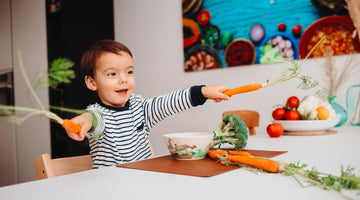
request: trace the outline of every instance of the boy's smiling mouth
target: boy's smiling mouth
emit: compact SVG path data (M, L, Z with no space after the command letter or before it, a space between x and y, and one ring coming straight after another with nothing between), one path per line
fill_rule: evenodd
M122 90L118 90L115 92L119 94L126 95L128 90L129 89L120 89Z

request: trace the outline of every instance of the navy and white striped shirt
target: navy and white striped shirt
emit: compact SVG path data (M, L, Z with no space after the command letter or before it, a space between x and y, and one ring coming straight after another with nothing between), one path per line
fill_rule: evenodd
M138 95L133 94L130 98L125 107L117 108L105 105L101 103L96 103L88 106L87 110L92 111L97 121L97 126L92 128L92 130L86 135L89 140L90 152L93 159L93 168L98 168L104 166L108 166L150 158L152 155L148 140L150 130L154 125L168 116L172 115L195 106L204 104L206 99L201 92L201 86L194 86L187 89L175 91L167 94L150 99L145 99Z

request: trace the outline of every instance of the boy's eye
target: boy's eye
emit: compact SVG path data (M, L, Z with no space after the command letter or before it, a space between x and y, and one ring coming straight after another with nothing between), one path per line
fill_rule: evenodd
M134 72L133 70L130 70L126 73L131 74L135 73Z
M116 76L116 73L114 72L110 72L112 73L108 73L107 76Z

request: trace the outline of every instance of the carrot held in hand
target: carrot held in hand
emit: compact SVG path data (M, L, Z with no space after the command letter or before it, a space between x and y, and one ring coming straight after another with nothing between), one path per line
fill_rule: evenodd
M225 91L224 94L229 95L227 96L231 96L237 94L249 92L260 89L261 87L262 89L262 85L260 84L250 84L248 85L247 85L239 87Z
M80 133L81 127L81 126L75 123L68 119L64 119L62 124L61 124L63 128L71 131L75 133Z
M233 155L235 156L229 156L225 159L227 160L238 163L248 165L253 167L260 168L266 171L271 172L278 172L279 170L280 164L274 161L264 159L255 157L243 156Z

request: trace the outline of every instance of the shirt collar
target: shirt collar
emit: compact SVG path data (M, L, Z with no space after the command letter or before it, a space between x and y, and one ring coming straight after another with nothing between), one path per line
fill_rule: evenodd
M99 103L100 105L110 110L117 111L122 111L129 110L130 104L130 100L129 100L125 103L127 104L123 107L115 107L103 104L101 101Z

